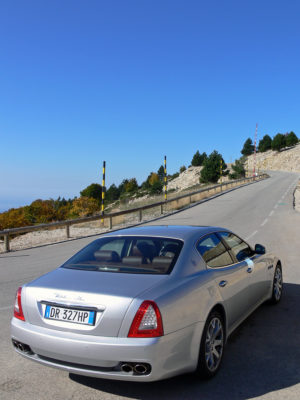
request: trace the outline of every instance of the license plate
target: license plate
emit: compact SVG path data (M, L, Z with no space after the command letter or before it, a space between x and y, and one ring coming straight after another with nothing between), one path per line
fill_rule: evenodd
M95 311L75 309L61 307L49 305L46 305L45 313L44 316L46 319L50 319L80 324L89 325L95 325L95 318L96 314Z

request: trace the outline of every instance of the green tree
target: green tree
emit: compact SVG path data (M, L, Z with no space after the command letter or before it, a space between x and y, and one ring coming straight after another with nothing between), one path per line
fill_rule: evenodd
M221 162L222 160L222 171L224 171L228 168L224 161L221 154L214 150L209 156L204 163L203 169L201 171L201 175L200 180L202 183L206 183L210 182L215 183L217 182L221 175L220 170Z
M291 147L291 146L295 146L299 141L298 136L297 138L296 134L292 131L286 135L286 146Z
M251 138L248 138L245 142L243 146L243 149L241 151L242 154L246 156L247 156L251 155L254 151L254 146L252 142Z
M207 154L205 152L201 154L200 154L199 150L197 150L192 159L191 164L193 166L200 166L204 165L204 163L207 158Z
M81 197L86 197L95 199L99 202L101 201L102 195L102 189L101 185L96 183L92 183L80 192Z
M272 145L272 140L270 136L269 135L265 135L259 142L258 149L259 152L266 152L266 151L271 149Z
M109 202L111 202L119 199L120 195L120 191L118 187L117 188L115 184L112 184L106 192L106 194L105 199Z
M131 193L135 192L138 188L138 186L136 178L132 178L130 179L125 183L124 188L127 193Z
M184 165L180 167L180 173L184 172L186 169L186 167Z
M164 179L164 167L165 166L161 165L158 170L157 173L159 177L159 178L162 182Z
M151 186L150 189L150 193L153 194L158 194L162 192L163 186L163 184L159 179L155 181L154 182Z
M153 186L153 184L160 181L160 179L157 173L152 172L148 178L150 186Z
M235 164L234 163L231 167L233 171L233 172L229 174L230 179L239 179L245 177L245 173L246 173L244 166L244 162L243 164L242 160L237 160L236 159Z
M129 182L128 179L124 179L120 184L118 187L118 190L120 191L120 195L121 194L125 192L125 187L128 182Z
M284 134L279 133L273 138L272 143L272 150L276 150L279 151L283 148L286 147L286 138Z

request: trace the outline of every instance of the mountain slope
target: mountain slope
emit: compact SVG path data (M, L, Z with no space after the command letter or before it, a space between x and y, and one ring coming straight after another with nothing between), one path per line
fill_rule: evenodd
M300 172L300 143L294 147L283 150L279 152L270 150L266 152L256 154L256 171L266 170ZM254 155L248 156L248 169L250 172L253 171ZM247 168L247 162L246 160L245 168Z

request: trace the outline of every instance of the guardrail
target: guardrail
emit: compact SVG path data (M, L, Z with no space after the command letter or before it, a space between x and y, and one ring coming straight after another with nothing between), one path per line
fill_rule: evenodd
M139 207L112 213L81 218L50 223L16 228L7 229L0 231L0 237L4 237L4 252L10 252L10 236L18 234L31 232L35 231L60 227L66 227L66 238L70 238L70 226L86 222L97 221L101 219L107 219L109 222L108 226L111 230L113 226L113 218L127 214L138 213L138 219L141 223L143 216L143 211L160 206L160 213L163 214L166 207L170 205L170 210L179 209L206 198L219 192L219 193L233 187L242 186L247 183L268 178L268 174L262 174L255 177L243 178L238 180L230 181L192 192L166 200ZM172 203L176 203L171 207Z

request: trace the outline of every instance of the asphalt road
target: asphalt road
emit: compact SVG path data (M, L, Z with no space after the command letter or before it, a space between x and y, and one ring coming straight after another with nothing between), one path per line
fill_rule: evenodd
M18 286L56 267L75 252L93 239L89 238L1 255L0 262L0 399L19 400L92 399L210 399L214 400L235 399L300 399L300 393L300 214L293 210L293 191L299 176L291 173L275 172L270 179L235 190L204 203L155 222L155 224L184 224L217 225L231 229L248 240L252 244L261 243L281 258L284 270L284 293L282 301L276 306L263 305L238 328L228 341L222 368L217 376L211 381L202 382L189 375L177 377L169 380L150 384L138 384L103 380L77 376L36 364L24 359L13 351L9 338L10 329L9 325L12 312L15 292Z

